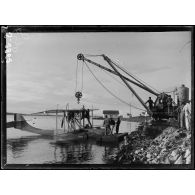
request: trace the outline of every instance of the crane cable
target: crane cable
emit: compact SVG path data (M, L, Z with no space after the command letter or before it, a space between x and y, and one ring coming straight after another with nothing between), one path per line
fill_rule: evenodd
M77 83L78 71L78 58L77 60L76 73L76 80L75 89L75 93L77 90Z
M126 71L127 72L126 75L127 73L133 77L131 78L135 77L134 80L136 78L137 79L139 83L143 85L143 82L146 87L149 86L150 87L157 92L160 93L160 91L159 91L150 85L139 78L128 71L128 70L121 66L117 63L115 61L111 60L114 65L121 69L125 72Z
M84 62L82 64L82 80L81 93L83 90L83 74Z
M77 91L78 83L78 58L77 60L76 73L76 80L75 89L75 93ZM81 79L82 80L81 85L81 93L83 90L83 74L84 62L82 65Z
M85 61L84 62L88 69L94 77L103 88L107 91L109 92L107 93L111 93L110 94L121 102L136 109L144 111L146 110L139 108L135 106L133 106L125 101L118 97L107 88L105 86L95 75L89 67Z
M82 54L89 57L98 57L103 55L101 54L97 55L91 54Z
M121 85L125 87L126 89L126 85L117 79L112 75L107 72L106 70L102 69L101 70L103 71L109 76L111 77L117 82Z
M102 70L109 76L111 77L122 86L126 88L126 85L117 79L106 71L107 70L101 69ZM131 91L131 93L133 99L134 95ZM131 105L131 104L130 103L130 105Z

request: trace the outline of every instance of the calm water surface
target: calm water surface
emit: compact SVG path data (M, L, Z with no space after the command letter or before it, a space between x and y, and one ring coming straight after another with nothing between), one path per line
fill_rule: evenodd
M64 144L63 146L59 146L52 143L53 139L46 139L36 134L31 133L23 131L13 128L8 128L7 131L7 163L10 164L54 164L58 163L67 164L107 164L112 163L110 159L111 159L125 142L124 141L117 145L98 145L96 142L92 141L72 143ZM56 127L56 118L52 116L25 116L25 118L31 126L37 127L43 129L47 129L54 130ZM120 126L120 132L127 132L129 133L137 128L138 123L127 122L123 121ZM60 127L60 122L63 117L58 117L58 127L59 131L64 131ZM94 125L102 125L103 121L98 120L94 120ZM7 122L12 121L14 117L9 115L7 118Z

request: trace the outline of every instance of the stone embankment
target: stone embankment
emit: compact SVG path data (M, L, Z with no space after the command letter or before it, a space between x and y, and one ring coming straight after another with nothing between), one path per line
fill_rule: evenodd
M180 129L176 127L168 126L159 128L155 127L152 128L140 126L137 131L132 132L127 139L127 144L123 146L117 155L114 159L114 163L137 164L191 164L191 132L184 129Z

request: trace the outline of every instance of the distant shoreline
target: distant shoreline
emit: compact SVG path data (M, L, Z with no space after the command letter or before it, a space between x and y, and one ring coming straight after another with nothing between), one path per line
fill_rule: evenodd
M121 118L122 121L135 122L144 122L149 120L150 118L150 116L145 116L147 117L143 116L134 116L136 117L126 118ZM104 120L104 118L102 117L100 118L92 118L95 120Z
M55 116L57 115L52 115L46 114L48 115L35 114L29 114L15 113L8 113L5 115L9 115L20 114L24 116ZM58 114L58 116L62 116L64 115Z
M135 122L144 122L149 120L151 118L148 116L134 116L136 117L125 118L121 118L122 121ZM51 115L47 114L49 115L34 114L25 114L19 113L22 114L24 116L41 116L45 117L50 116L56 117L56 115ZM104 118L102 117L94 117L93 120L104 120ZM15 113L7 113L7 115L13 115L17 113ZM64 117L63 116L62 114L58 114L58 116Z

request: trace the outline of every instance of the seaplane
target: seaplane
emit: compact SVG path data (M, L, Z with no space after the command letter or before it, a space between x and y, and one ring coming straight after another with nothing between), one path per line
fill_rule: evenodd
M56 117L56 129L47 129L49 130L37 128L29 124L28 121L24 118L24 114L14 113L14 121L8 122L7 124L7 128L13 128L41 135L42 137L52 139L51 143L58 144L64 144L68 142L82 141L86 141L90 139L96 140L98 142L117 142L122 140L128 133L121 133L117 135L105 135L105 128L101 126L95 126L93 122L93 112L99 109L87 109L84 106L80 109L68 109L70 108L62 109L57 109L47 110L30 114L27 115L34 116L41 115L43 116L48 115ZM59 123L57 119L60 116L62 116L62 120ZM59 124L61 128L59 129Z

